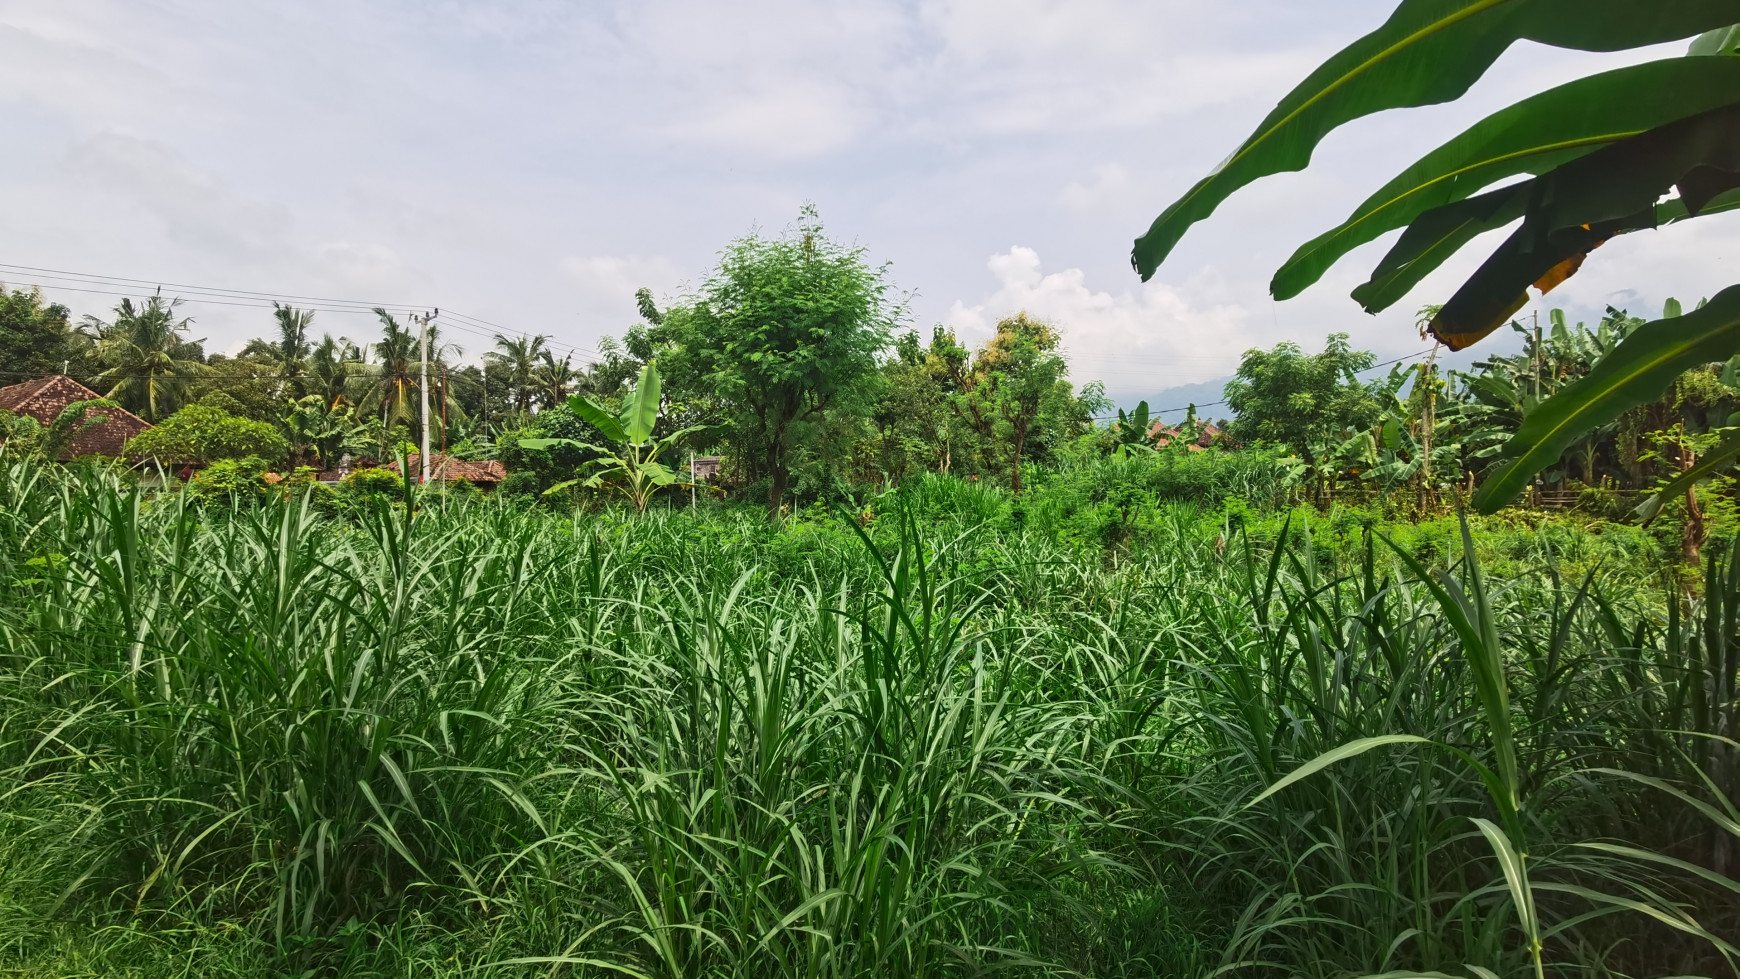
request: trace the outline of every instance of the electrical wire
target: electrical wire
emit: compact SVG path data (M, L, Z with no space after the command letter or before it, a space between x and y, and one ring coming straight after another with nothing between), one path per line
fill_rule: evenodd
M433 305L338 299L287 293L278 293L124 277L4 263L0 263L0 275L13 279L13 284L99 295L135 297L139 289L174 290L178 299L191 304L252 308L271 308L276 305L285 304L312 311L344 314L373 315L376 308L389 310L441 309ZM533 334L511 328L447 307L437 319L437 324L492 340L498 335L530 339ZM546 343L547 349L573 356L599 358L603 356L598 350L580 345ZM28 273L22 280L7 273Z

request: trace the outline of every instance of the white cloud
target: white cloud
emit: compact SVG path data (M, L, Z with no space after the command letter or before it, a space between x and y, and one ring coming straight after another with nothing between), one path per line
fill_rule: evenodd
M944 321L967 341L982 341L991 335L997 320L1022 310L1059 328L1077 382L1100 379L1112 390L1145 392L1221 376L1249 344L1246 309L1231 303L1202 304L1191 301L1189 289L1152 281L1135 291L1116 293L1089 288L1084 270L1073 268L1047 274L1035 249L1016 245L1007 252L991 256L986 265L999 282L997 290L975 305L956 300Z
M675 265L665 257L619 256L575 256L562 259L560 267L565 279L579 287L581 303L593 310L626 317L625 326L637 316L635 294L640 287L650 288L661 299L675 289L681 276Z
M286 208L247 198L235 192L219 175L193 165L172 149L156 141L115 133L106 133L84 141L67 153L66 167L93 191L116 195L162 222L171 241L200 250L256 255L284 247L291 216Z

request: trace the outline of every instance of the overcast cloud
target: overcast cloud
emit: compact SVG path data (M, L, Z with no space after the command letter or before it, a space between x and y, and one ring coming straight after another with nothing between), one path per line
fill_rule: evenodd
M1128 244L1168 202L1225 155L1293 83L1329 53L1383 20L1389 0L1305 4L1255 0L864 0L375 2L312 0L287 5L209 0L0 0L0 263L291 294L444 306L520 331L548 333L584 351L633 322L635 287L675 296L704 276L724 243L752 228L780 229L813 200L834 235L863 243L912 297L913 325L948 324L975 342L1002 316L1023 308L1062 327L1080 380L1100 378L1124 400L1229 373L1242 349L1290 338L1313 347L1335 330L1388 357L1420 349L1411 309L1442 298L1473 253L1383 316L1367 317L1346 297L1381 252L1382 244L1357 251L1299 300L1271 303L1266 279L1294 246L1337 221L1373 187L1459 127L1520 96L1578 74L1683 48L1600 56L1518 46L1460 104L1371 117L1332 136L1309 172L1267 179L1239 194L1189 237L1149 285L1128 271ZM1552 300L1589 319L1610 301L1652 315L1668 295L1694 300L1732 281L1740 219L1729 214L1608 244ZM269 326L260 310L189 304L200 334L221 350ZM366 339L369 319L321 312L316 327ZM46 288L80 313L100 313L115 297ZM453 338L476 354L488 339L463 333Z

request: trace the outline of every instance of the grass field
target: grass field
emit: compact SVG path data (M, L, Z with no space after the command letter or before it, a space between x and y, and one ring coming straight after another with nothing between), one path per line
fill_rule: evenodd
M378 499L334 515L307 496L238 509L141 494L111 475L0 461L0 976L960 976L992 971L1102 977L1246 975L1728 975L1740 936L1735 685L1740 649L1740 571L1725 551L1700 571L1665 572L1651 538L1632 529L1511 521L1387 523L1360 512L1268 512L1233 502L1139 504L1111 538L1084 533L1039 490L1018 508L999 490L930 477L842 518L813 513L776 528L758 514L716 506L632 516L551 513L498 500Z

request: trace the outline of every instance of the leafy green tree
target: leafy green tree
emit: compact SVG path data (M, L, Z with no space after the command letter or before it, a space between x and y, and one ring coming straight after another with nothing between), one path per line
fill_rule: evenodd
M1029 438L1044 406L1067 376L1067 364L1059 352L1060 338L1053 327L1030 318L1023 312L999 322L995 334L974 360L979 387L975 393L993 407L1008 430L1011 489L1017 496L1022 492L1021 468Z
M1323 353L1305 355L1296 343L1284 342L1269 351L1254 349L1245 352L1234 379L1224 389L1230 407L1236 414L1230 434L1243 443L1265 442L1287 447L1314 468L1323 461L1325 444L1338 444L1370 425L1377 415L1377 406L1354 372L1372 367L1376 358L1369 352L1352 350L1347 333L1329 335Z
M77 330L89 343L100 370L95 379L109 388L107 396L154 424L186 401L195 380L204 373L202 343L186 338L192 320L174 316L180 299L165 301L159 292L140 305L125 297L115 308L112 323L88 316Z
M39 290L8 290L0 285L0 362L5 373L0 373L0 386L17 383L27 379L70 371L74 361L81 359L75 346L67 308L63 305L46 303Z
M274 426L233 415L219 409L201 405L190 405L181 409L157 426L139 434L127 442L127 455L154 459L165 465L206 464L220 460L256 457L272 464L286 460L291 446Z
M757 450L760 474L769 478L768 515L778 516L790 479L789 457L795 425L820 418L876 382L878 352L886 348L901 310L890 303L887 270L866 264L864 249L829 241L813 208L806 207L795 229L774 239L751 233L727 246L719 265L683 318L683 359L729 412L734 445Z

